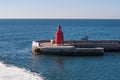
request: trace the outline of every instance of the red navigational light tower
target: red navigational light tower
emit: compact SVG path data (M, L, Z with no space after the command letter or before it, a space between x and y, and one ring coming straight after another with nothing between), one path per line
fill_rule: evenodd
M59 24L58 29L56 32L55 39L55 45L63 45L64 43L64 37L61 26Z

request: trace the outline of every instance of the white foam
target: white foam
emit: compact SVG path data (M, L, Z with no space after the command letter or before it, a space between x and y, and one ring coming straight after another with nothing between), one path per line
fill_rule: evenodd
M41 76L36 73L31 72L24 69L19 68L15 66L7 65L6 65L1 62L0 63L0 80L44 80L42 79L44 78L40 77Z

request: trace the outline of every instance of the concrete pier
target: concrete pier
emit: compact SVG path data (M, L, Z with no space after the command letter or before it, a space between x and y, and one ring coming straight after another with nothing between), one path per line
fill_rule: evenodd
M109 52L114 51L120 51L120 41L118 40L67 40L69 41L65 41L65 43L76 47L83 48L94 48L99 47L104 48L104 51L109 51L107 52L111 51Z
M67 55L67 56L72 55L76 55L79 56L77 55L89 56L87 55L91 56L102 55L104 54L104 51L120 51L120 41L116 40L88 40L88 37L86 36L80 40L66 40L65 42L64 38L64 34L62 30L62 27L59 25L57 30L55 34L55 41L53 40L49 41L51 40L45 40L33 41L32 44L32 53L35 54L48 54L52 55L50 54L54 55L52 54L57 55Z
M41 40L39 41L33 41L32 44L32 53L37 55L38 54L44 54L55 55L59 55L74 56L99 56L104 55L104 48L100 47L80 47L80 45L77 45L77 47L75 42L74 42L66 41L65 40L64 45L60 46L62 45L59 46L59 45L56 46L53 41L52 44L50 40ZM76 42L79 43L77 40ZM84 46L86 46L85 44Z

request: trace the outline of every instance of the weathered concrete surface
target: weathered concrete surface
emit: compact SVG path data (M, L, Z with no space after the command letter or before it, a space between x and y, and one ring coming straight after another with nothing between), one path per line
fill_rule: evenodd
M50 54L54 55L52 54L57 55L65 55L69 56L70 55L75 55L73 56L77 55L86 56L91 56L89 55L94 56L103 55L104 53L104 48L89 47L86 47L87 46L83 44L85 47L79 47L81 45L77 45L76 47L76 44L78 44L78 40L77 43L74 42L72 43L65 42L64 45L60 46L56 46L53 42L53 44L49 41L51 40L43 40L41 41L33 41L32 46L32 53L35 54ZM88 46L90 45L88 44L86 45Z

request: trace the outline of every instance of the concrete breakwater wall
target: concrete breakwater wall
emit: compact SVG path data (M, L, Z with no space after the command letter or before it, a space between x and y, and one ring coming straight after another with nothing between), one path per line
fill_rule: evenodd
M120 51L120 41L118 40L80 40L78 41L65 41L66 43L80 48L91 48L100 47L104 48L104 51Z
M74 46L78 48L95 48L99 47L104 48L104 51L120 51L120 41L118 40L66 40L65 42L64 40L64 45L69 45ZM49 40L42 40L38 41L35 42L38 42L40 45L40 43L49 42L51 41ZM53 43L54 45L54 40Z
M32 53L36 55L43 54L53 55L57 55L72 56L100 56L104 55L104 49L102 48L81 48L71 45L67 43L66 43L63 45L54 45L56 44L49 42L51 41L43 40L41 41L33 41L32 44Z
M53 54L57 55L55 54L62 55L103 55L104 53L104 51L120 51L120 41L118 40L88 40L88 38L86 35L83 39L82 37L81 40L67 40L65 41L63 36L64 36L61 26L59 25L55 35L55 40L47 40L33 41L32 46L32 52L36 54L38 53L39 54Z
M118 40L65 40L64 43L98 43L103 44L101 43L106 44L110 43L113 44L111 43L116 44L120 44L120 41ZM42 42L40 43L45 42L50 42L52 40L36 40L36 42ZM54 42L54 41L53 40L53 42Z
M38 41L33 41L32 44L32 53L35 54L48 54L63 55L84 55L82 56L91 55L89 56L94 55L103 55L104 53L104 51L120 51L120 41L118 40L68 40L64 41L64 45L56 46L54 41L52 39L52 43L51 40L40 40Z

